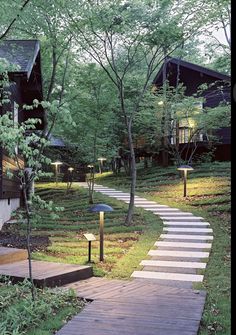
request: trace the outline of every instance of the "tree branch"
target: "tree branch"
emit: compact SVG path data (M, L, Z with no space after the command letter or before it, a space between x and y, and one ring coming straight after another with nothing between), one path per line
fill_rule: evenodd
M5 31L0 37L0 40L5 38L6 36L7 35L14 24L19 17L20 15L23 11L26 6L29 2L31 0L25 0L24 4L21 7L18 14L16 16L11 22Z

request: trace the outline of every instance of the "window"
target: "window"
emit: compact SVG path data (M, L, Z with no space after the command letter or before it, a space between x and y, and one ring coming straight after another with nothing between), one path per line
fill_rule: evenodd
M191 133L191 128L185 127L180 127L179 130L179 141L180 145L182 143L188 143L190 139Z

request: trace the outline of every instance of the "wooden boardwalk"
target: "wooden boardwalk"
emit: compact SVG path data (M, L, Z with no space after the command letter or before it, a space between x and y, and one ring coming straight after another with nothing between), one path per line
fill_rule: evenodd
M82 312L77 315L60 330L55 335L106 335L110 334L115 335L193 335L197 334L205 299L205 292L156 284L151 281L139 279L135 279L130 281L110 280L95 277L65 286L76 290L78 296L94 300L88 304Z

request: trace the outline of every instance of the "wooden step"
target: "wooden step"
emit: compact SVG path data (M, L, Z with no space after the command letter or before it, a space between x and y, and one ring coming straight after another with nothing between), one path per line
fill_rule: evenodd
M84 279L89 278L93 275L93 271L91 266L85 266L73 264L55 263L54 262L38 261L32 260L32 266L33 280L36 286L41 287L52 287L66 285L64 284L75 282ZM15 263L9 264L0 265L0 275L9 276L14 283L17 282L22 281L26 278L29 278L28 261L23 260Z
M23 249L14 248L4 247L0 247L0 265L3 264L5 264L17 262L22 260L26 260L28 257L27 250Z

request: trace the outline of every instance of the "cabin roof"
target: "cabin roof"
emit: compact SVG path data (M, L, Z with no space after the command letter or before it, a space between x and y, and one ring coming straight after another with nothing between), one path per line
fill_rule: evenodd
M11 65L16 65L16 69L8 72L20 75L27 76L27 80L30 77L35 61L40 49L39 42L38 40L5 40L0 42L0 58L6 59Z
M49 138L50 144L50 146L57 147L66 147L66 145L64 141L60 138L54 136L50 134Z
M192 63L176 58L172 57L167 57L167 63L171 63L175 65L180 65L178 66L183 67L191 70L194 71L205 74L206 75L215 78L215 80L221 80L230 81L230 76L227 75L211 69ZM164 62L161 67L153 81L153 84L162 84L162 77Z

